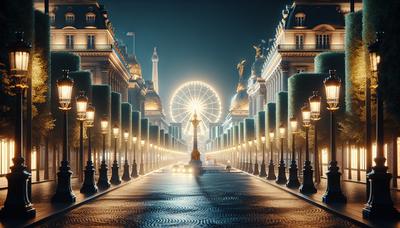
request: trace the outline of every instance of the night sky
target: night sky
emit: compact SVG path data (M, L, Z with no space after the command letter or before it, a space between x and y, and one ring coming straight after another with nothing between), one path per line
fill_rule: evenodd
M101 0L108 10L113 24L116 30L118 38L122 39L128 46L130 51L132 47L132 39L125 36L126 32L133 31L136 35L136 54L142 67L143 74L145 79L151 79L151 58L153 47L157 46L160 60L159 65L160 95L167 115L169 100L174 90L183 82L195 79L207 82L215 88L221 96L224 114L228 110L230 98L234 94L238 76L235 65L244 57L250 63L254 60L254 53L253 44L259 43L261 39L267 40L274 35L275 28L281 18L281 11L291 0ZM246 71L250 71L250 64Z

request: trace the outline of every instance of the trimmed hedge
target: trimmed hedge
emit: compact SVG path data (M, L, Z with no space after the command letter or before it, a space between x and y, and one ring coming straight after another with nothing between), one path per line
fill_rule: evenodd
M245 133L244 126L244 120L240 122L239 125L239 142L240 144L245 143L245 136L243 135L245 135L244 131Z
M138 142L140 142L141 138L140 139L141 133L141 113L137 111L133 111L131 114L132 130L132 136L138 137L137 138Z
M282 123L284 127L287 128L288 116L288 92L280 92L277 94L276 103L276 125L276 135L278 131L278 129Z
M170 148L171 146L171 141L170 134L169 133L165 133L165 144L166 148Z
M127 131L129 134L128 146L129 144L130 146L132 139L132 125L131 118L132 108L130 104L126 102L123 102L121 105L121 129L122 133Z
M231 134L231 129L228 129L226 135L227 133L227 146L231 146L231 140L232 142L231 137L232 132Z
M269 138L269 134L271 131L275 131L276 119L276 104L274 103L269 103L266 105L265 116L265 130L266 140L268 143L271 139Z
M245 118L244 121L244 136L245 142L256 139L255 138L255 123L254 119L250 118Z
M160 129L160 145L163 147L165 147L165 130L164 129Z
M229 134L225 133L223 135L223 148L226 148L228 145L228 135Z
M239 125L234 125L233 128L233 145L235 146L239 145Z
M102 146L102 140L101 127L99 123L103 117L107 117L108 120L111 124L111 89L109 85L92 85L91 89L92 99L92 104L95 108L95 123L93 131L93 140L94 146L100 149ZM110 146L111 134L107 134L106 146L108 147ZM112 125L109 124L109 128L108 132L111 133L111 129Z
M400 71L398 62L400 57L400 46L399 42L400 38L400 23L398 23L398 14L400 11L400 2L397 0L388 0L384 2L377 0L364 0L363 5L363 41L366 46L375 40L375 31L384 31L385 33L381 51L381 65L380 63L381 82L383 94L385 101L385 116L387 124L386 125L387 132L385 136L390 137L393 135L399 135L400 123L400 92L399 88L400 84ZM366 52L367 66L369 70L369 60Z
M145 118L142 118L141 121L141 140L145 140L146 145L149 141L149 119Z
M116 92L111 92L111 127L114 127L116 124L120 129L122 128L121 121L121 94Z
M261 137L265 136L265 111L259 111L256 118L257 118L256 130L257 140L261 140Z

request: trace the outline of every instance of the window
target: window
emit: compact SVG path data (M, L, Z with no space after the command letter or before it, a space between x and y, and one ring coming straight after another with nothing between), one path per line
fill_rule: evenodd
M326 34L320 34L316 35L316 49L330 49L330 35Z
M90 12L91 13L87 13L86 16L86 22L88 25L92 25L95 24L96 15L94 13Z
M66 35L66 49L74 49L74 36L72 35Z
M87 49L95 49L95 35L88 35L87 38Z
M75 15L73 13L69 12L70 13L66 13L65 16L65 21L67 25L71 25L74 24L75 20Z
M49 16L50 24L53 25L54 25L55 21L55 14L54 13L50 13Z
M306 72L306 68L304 67L297 67L296 70L297 73L302 73Z
M304 35L302 34L296 34L296 49L300 49L300 50L304 48Z
M301 27L305 26L305 19L306 17L304 13L297 13L295 16L296 25L297 27Z

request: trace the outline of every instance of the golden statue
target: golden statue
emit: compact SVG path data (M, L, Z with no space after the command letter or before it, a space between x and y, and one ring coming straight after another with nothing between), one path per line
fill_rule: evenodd
M256 53L255 58L258 58L262 56L262 48L260 44L258 45L253 45L254 50L255 48Z
M246 60L245 59L241 60L237 65L237 68L239 76L239 80L236 91L237 91L237 92L242 90L245 89L245 84L244 86L243 79L244 69L246 64Z

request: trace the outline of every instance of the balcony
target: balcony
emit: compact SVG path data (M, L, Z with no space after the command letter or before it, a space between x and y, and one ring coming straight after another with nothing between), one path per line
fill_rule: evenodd
M304 51L319 52L331 50L335 51L340 51L344 50L344 45L342 44L334 44L326 45L306 44L302 45L290 44L281 44L283 45L278 45L278 51Z
M66 44L52 44L51 46L51 50L56 51L71 51L69 52L77 51L81 51L79 52L86 51L90 52L103 51L110 51L113 49L113 45L111 44L97 44L89 48L87 44L75 44L71 46Z

